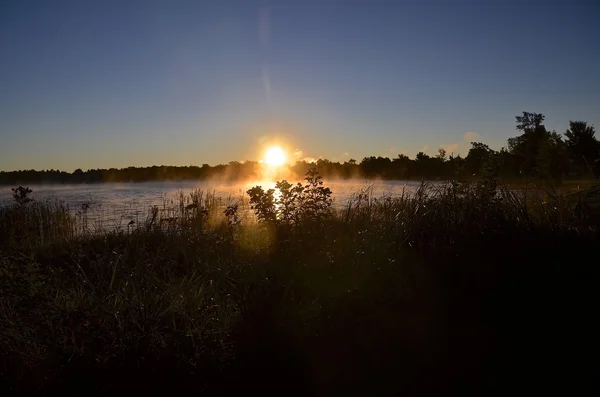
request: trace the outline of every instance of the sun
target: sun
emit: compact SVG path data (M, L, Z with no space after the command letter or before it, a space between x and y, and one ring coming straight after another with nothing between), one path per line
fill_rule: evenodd
M284 151L281 147L277 146L270 146L265 152L264 157L264 161L267 165L275 167L276 166L280 166L284 164L286 160L286 155Z

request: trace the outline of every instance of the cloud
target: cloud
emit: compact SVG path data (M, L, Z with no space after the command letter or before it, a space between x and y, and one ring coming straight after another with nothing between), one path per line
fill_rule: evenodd
M476 142L481 140L481 136L477 133L473 131L469 131L464 134L463 138L463 142L460 142L448 144L443 144L439 146L444 149L445 149L448 155L452 154L457 155L461 154L461 151L466 150L467 152L471 142Z
M350 156L350 153L349 152L345 152L342 154L344 158L345 156L346 158Z
M264 7L259 10L258 22L258 26L259 32L258 32L261 45L265 47L269 45L271 28L271 22L270 11L268 7Z
M308 156L305 156L305 154L301 149L297 148L293 153L293 157L294 157L296 161L304 161L310 163L315 163L322 157L316 158Z
M464 134L463 138L463 142L454 143L448 144L442 144L440 147L446 150L449 155L453 153L455 155L461 154L461 150L468 150L465 148L470 147L470 142L476 142L481 140L481 136L477 133L473 131L469 131Z
M471 142L478 141L480 140L480 136L478 133L471 131L469 131L464 134L464 140L470 143Z
M440 146L447 151L446 152L449 154L453 154L452 153L456 154L459 152L460 146L458 143L452 143L454 144L444 145Z
M429 147L428 145L424 145L422 149L420 151L424 153L427 153L428 149L429 151Z

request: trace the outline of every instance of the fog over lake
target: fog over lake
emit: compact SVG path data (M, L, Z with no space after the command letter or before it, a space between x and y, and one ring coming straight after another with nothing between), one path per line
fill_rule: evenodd
M131 220L138 222L144 221L150 212L152 206L163 208L175 205L179 202L179 192L188 195L197 188L221 198L224 204L239 201L242 196L247 203L248 197L245 191L254 186L259 185L266 189L274 187L274 182L258 181L223 183L214 183L203 181L162 181L160 182L80 184L64 185L43 184L39 185L28 185L33 192L30 197L37 201L48 200L61 200L75 213L81 210L83 204L89 204L87 214L91 221L96 222L103 228L126 224ZM356 180L338 180L324 181L324 185L332 189L335 209L343 207L353 194L368 187L372 189L372 197L380 197L385 195L396 196L412 192L420 185L420 181L374 180L354 179ZM10 205L13 201L11 186L0 186L0 206Z

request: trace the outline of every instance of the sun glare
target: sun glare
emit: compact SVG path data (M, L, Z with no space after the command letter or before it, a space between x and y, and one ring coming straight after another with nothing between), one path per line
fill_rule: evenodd
M286 160L286 156L284 151L281 147L277 146L272 146L266 150L264 157L264 161L267 165L272 166L280 166L284 164Z

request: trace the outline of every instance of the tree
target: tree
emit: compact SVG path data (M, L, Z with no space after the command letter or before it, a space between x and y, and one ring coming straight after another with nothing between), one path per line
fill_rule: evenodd
M498 153L498 159L499 169L501 176L508 177L513 177L519 174L519 170L516 161L515 157L506 147L502 147Z
M365 176L386 176L387 171L390 169L391 161L389 158L380 156L376 157L372 156L370 157L366 157L361 161L360 166L361 170Z
M447 158L446 157L447 152L446 151L444 148L439 148L438 151L438 155L436 157L443 162L446 161Z
M418 152L415 157L415 161L420 162L426 162L431 157L423 152Z
M472 146L467 155L465 159L465 163L467 171L471 174L480 174L483 166L490 158L494 151L490 149L488 145L480 142L471 142Z
M73 170L72 176L74 181L80 183L78 182L83 182L84 178L84 172L80 169L79 168L74 171Z
M561 136L553 130L541 144L538 151L538 155L536 159L536 171L539 177L548 181L558 181L563 177L568 167L568 160L566 148Z
M509 152L515 156L516 163L520 173L531 176L535 174L537 170L537 166L536 161L540 147L549 136L544 125L542 124L545 118L543 114L523 112L523 116L516 116L517 125L516 129L523 132L523 135L508 139Z
M465 166L465 159L458 155L455 156L451 154L446 164L449 174L455 177L459 177L463 175Z
M587 162L590 167L594 167L600 158L600 143L595 136L595 130L594 126L590 125L583 121L569 121L569 128L565 133L566 138L565 145L569 153L569 155L578 169L581 165L584 170Z
M406 179L410 177L410 167L412 162L408 156L403 154L399 154L398 157L393 159L392 162L393 176L400 179Z
M416 170L416 175L423 177L427 177L432 176L432 161L431 163L432 158L428 155L423 152L418 152L415 157L415 161L414 166Z
M535 113L521 112L524 114L521 116L516 116L517 123L517 129L525 132L538 130L541 127L543 127L542 123L546 117L542 114Z

